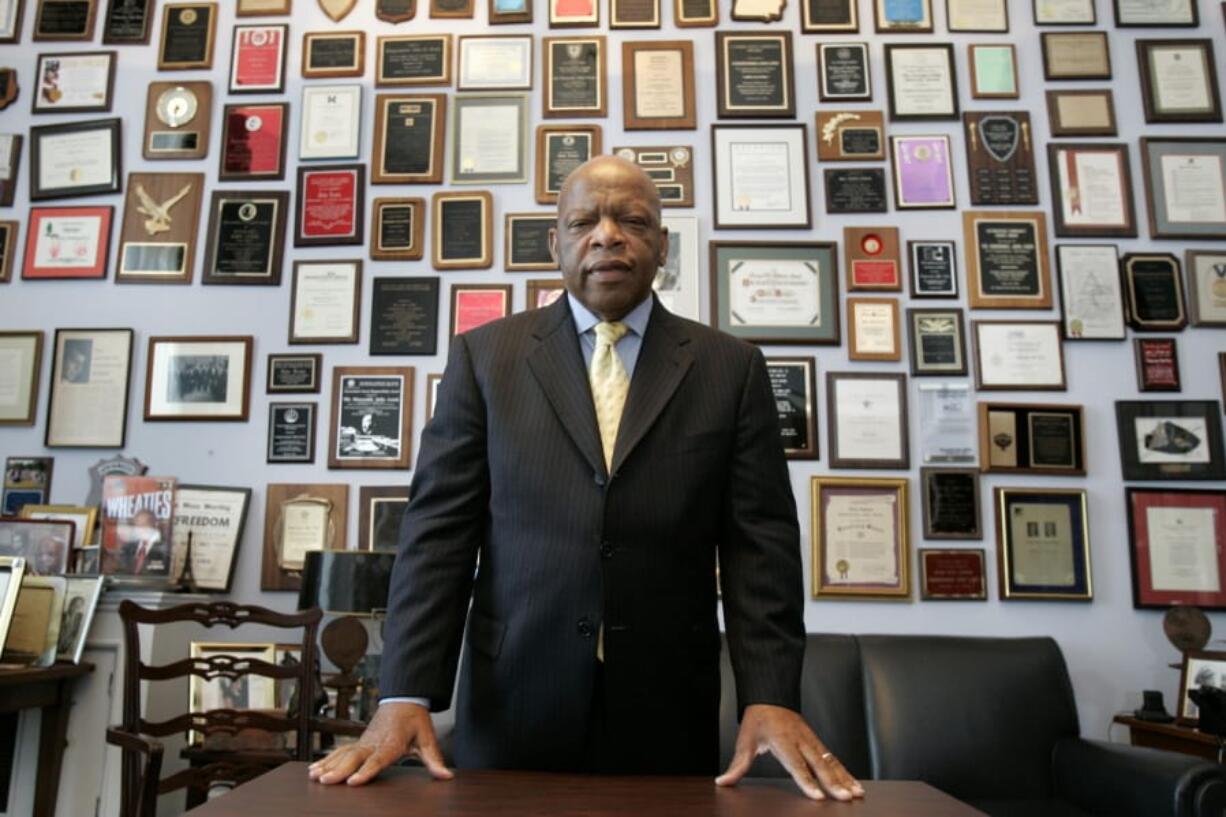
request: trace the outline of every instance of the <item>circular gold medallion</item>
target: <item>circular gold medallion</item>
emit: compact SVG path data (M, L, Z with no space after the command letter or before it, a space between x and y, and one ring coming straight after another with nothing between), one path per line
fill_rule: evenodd
M198 109L198 100L196 94L189 89L181 86L177 86L164 91L158 98L156 104L156 115L167 126L173 128L181 127L194 119Z
M198 20L198 15L197 10L190 8L181 11L179 18L182 25L192 25Z

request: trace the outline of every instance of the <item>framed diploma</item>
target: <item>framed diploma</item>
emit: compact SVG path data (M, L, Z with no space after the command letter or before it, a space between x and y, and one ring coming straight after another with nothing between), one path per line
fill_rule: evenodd
M564 117L605 117L607 109L606 38L602 34L585 37L544 37L542 41L544 94L543 99L543 116L547 118Z
M716 229L767 229L810 228L812 224L808 195L809 164L806 158L806 126L802 123L793 125L711 125L714 192L714 220Z
M503 318L510 314L511 308L512 285L478 284L451 284L451 308L450 337L470 331L490 322Z
M1001 600L1089 601L1093 598L1087 499L1085 489L997 488L992 489L996 518L998 589Z
M372 182L376 184L409 184L413 183L440 184L443 178L444 139L446 115L446 97L441 94L405 94L377 94L375 106L374 151L372 162Z
M817 43L817 58L820 100L824 102L853 102L868 101L872 99L872 90L868 46L866 42Z
M946 0L946 16L948 28L951 33L964 32L1005 33L1009 32L1009 21L1007 0Z
M1175 338L1134 338L1134 344L1138 389L1143 392L1156 391L1181 391L1181 383Z
M302 47L301 74L304 78L344 78L365 76L365 62L366 36L364 30L335 32L314 31L303 34Z
M1222 543L1226 541L1226 491L1161 488L1125 487L1125 501L1128 518L1134 609L1164 609L1178 604L1193 606L1206 610L1226 610L1226 562L1222 554Z
M1028 113L1021 111L968 112L963 115L967 149L967 157L971 203L976 206L1035 205L1039 204L1037 177L1034 160L1032 132Z
M573 170L591 158L601 153L601 128L597 125L556 126L539 125L536 132L535 197L538 204L556 204L563 184Z
M1051 321L980 321L972 321L976 363L976 389L981 390L1067 390L1059 322Z
M1153 123L1176 122L1200 122L1219 123L1223 121L1212 39L1137 39L1136 46L1146 122Z
M37 0L32 40L37 41L92 41L98 0Z
M210 140L211 122L212 83L208 82L151 82L147 94L144 135L142 142L142 157L148 160L199 159L207 155Z
M956 206L955 190L951 164L950 138L946 135L934 136L891 136L891 158L894 181L894 200L896 209L950 209Z
M1156 27L1198 27L1199 21L1196 0L1171 0L1161 3L1144 0L1113 0L1116 27L1122 28L1133 27L1151 28Z
M435 269L488 269L492 264L492 220L493 198L488 191L436 192L431 197L432 215L432 264Z
M299 156L301 160L357 159L361 149L359 135L362 107L362 86L358 84L346 85L316 85L304 86L302 94L302 111L300 123Z
M812 537L812 594L814 598L872 598L910 600L910 566L908 483L906 479L827 478L811 477Z
M466 18L470 19L474 16L475 8L474 0L429 0L429 17L434 18L457 19Z
M0 425L34 426L40 378L44 332L37 331L0 331L0 415Z
M12 206L15 198L16 186L20 165L22 143L24 138L22 134L6 133L0 133L0 206L7 207Z
M266 454L266 463L271 464L285 464L290 463L309 464L315 462L315 435L318 403L312 402L269 402L269 409Z
M225 190L212 193L204 262L200 282L205 285L220 284L280 286L282 277L283 251L289 201L289 191L269 190L254 191L240 190Z
M917 554L920 576L920 598L925 601L987 601L986 581L985 554L983 549L960 549L919 548Z
M912 298L934 299L957 298L959 293L956 258L956 243L948 240L915 240L906 242L910 273L910 293Z
M863 213L886 213L889 208L886 176L884 168L866 167L844 168L825 168L823 175L827 213L836 214Z
M293 344L342 344L357 343L359 335L362 262L356 259L332 261L294 261L288 343Z
M1185 255L1188 297L1192 326L1226 327L1226 252L1211 250L1190 250Z
M236 17L271 16L289 16L292 11L292 0L237 0Z
M878 111L835 110L819 111L816 115L817 153L818 161L879 161L886 159L884 122L882 113Z
M979 472L973 468L943 468L925 467L920 470L924 535L925 539L946 540L981 539L983 535L981 522Z
M925 34L933 32L932 0L873 0L875 15L875 31L880 34Z
M848 291L902 291L902 278L898 228L882 226L866 227L844 227L844 250L846 259Z
M181 336L177 337L150 337L148 345L144 421L246 421L248 417L253 336Z
M375 87L434 85L451 85L451 34L436 35L382 36L377 38L376 72Z
M0 3L0 44L12 44L18 42L22 26L23 11L26 0L10 0Z
M504 268L507 272L557 270L559 267L550 250L548 239L549 230L557 225L557 216L552 213L506 213L504 225Z
M822 345L840 344L838 305L838 275L835 243L801 242L776 243L711 241L710 246L711 325L746 341L756 343L796 343Z
M267 359L267 371L266 392L270 394L291 393L319 393L322 373L322 353L302 353L300 354L268 354Z
M610 0L610 13L609 28L613 30L622 29L645 29L660 28L660 0Z
M32 94L32 113L92 113L107 112L111 108L115 69L116 52L112 51L42 54L38 56L35 71L37 87Z
M218 179L224 181L283 180L285 175L286 131L289 107L288 102L224 105L222 120L222 143Z
M1124 303L1119 271L1118 247L1114 245L1057 245L1056 253L1060 292L1062 332L1065 340L1123 340L1125 336Z
M487 12L488 20L491 25L523 23L532 23L534 18L532 3L528 0L487 0ZM399 0L399 2L408 2L411 0Z
M1209 401L1116 401L1115 406L1123 478L1127 481L1154 480L1226 480L1226 461L1223 454L1221 422L1222 408L1217 400Z
M533 66L533 39L531 35L459 35L457 46L457 91L528 90L532 88Z
M966 347L963 314L961 308L934 309L909 308L907 312L907 323L909 340L911 376L961 376L967 374Z
M693 150L691 146L671 145L672 146L612 147L610 153L637 164L651 178L657 189L663 207L694 207L694 173Z
M121 172L121 118L84 121L30 127L30 199L34 201L94 195L105 195L119 192Z
M699 261L698 218L691 216L664 216L661 220L662 226L668 230L669 242L668 252L665 261L659 268L652 284L657 299L670 312L701 323L699 287Z
M114 209L111 205L78 207L32 207L29 212L22 275L22 279L102 279L106 278L112 220ZM10 236L16 242L15 227Z
M1126 311L1130 324L1136 331L1179 331L1187 325L1184 294L1178 259L1172 254L1144 253L1127 253L1122 260L1123 285Z
M623 119L625 130L653 129L675 130L696 128L693 42L687 40L667 41L626 41L622 43L623 89Z
M826 372L829 462L832 468L878 469L905 470L909 468L909 455L906 379L904 374Z
M529 96L525 94L455 95L452 118L452 163L450 176L452 184L512 184L528 181L529 126Z
M801 33L855 33L859 31L858 4L856 0L806 0L801 5Z
M1048 119L1053 137L1108 136L1116 136L1118 132L1111 88L1091 90L1051 90L1046 92Z
M977 405L981 471L992 473L1039 474L1053 476L1085 476L1085 439L1083 427L1083 408L1079 405L1021 404L982 402Z
M548 0L548 16L550 28L578 27L594 27L599 26L599 3L595 0Z
M397 277L374 278L372 282L371 313L371 326L369 352L372 356L385 355L436 355L439 324L440 281L437 277Z
M1137 230L1133 200L1128 148L1126 144L1096 143L1048 143L1048 161L1052 192L1055 235L1065 237L1137 237Z
M167 4L163 11L161 35L158 56L158 70L178 70L211 69L213 57L218 8L216 3L209 2Z
M953 44L901 44L889 43L884 46L890 119L896 121L957 120L959 111Z
M128 391L134 333L132 329L78 329L56 328L45 434L46 447L99 448L122 448L124 444L128 402Z
M566 293L562 279L530 279L525 282L525 310L542 308L551 304ZM433 395L428 395L431 399L428 410L428 416L432 416L433 402Z
M1031 212L963 211L964 238L967 249L969 302L972 309L1047 309L1052 306L1051 281L1048 258L1046 215L1040 211Z
M898 300L889 298L848 297L846 301L849 344L848 356L851 361L896 361L901 359L901 344Z
M115 278L117 283L171 283L190 284L195 260L196 240L204 186L204 174L160 173L130 173L128 181Z
M409 486L362 486L359 491L359 550L394 550L398 547L401 518L409 500Z
M372 207L372 230L370 252L372 260L421 260L424 250L425 199L415 198L375 198Z
M299 165L297 179L296 207L294 247L360 245L364 243L364 226L365 164L348 164L306 167Z
M981 43L968 45L968 61L970 69L971 97L977 99L1015 99L1019 97L1019 88L1016 55L1016 47L1011 44L985 44Z
M182 561L188 552L188 537L191 536L191 575L197 588L206 592L226 593L230 591L238 549L245 530L252 491L248 488L178 484L175 489L175 505L170 576L181 576L184 569Z
M775 33L716 32L717 72L717 109L719 118L795 118L795 100L791 32L784 31Z
M279 94L283 92L288 33L288 24L271 25L236 25L233 30L232 51L229 84L230 94L253 93Z
M778 413L780 436L785 453L789 459L817 460L819 451L816 420L817 416L815 375L817 362L811 357L793 358L771 358L765 361Z
M1203 137L1174 137L1150 138L1142 137L1141 142L1142 166L1144 173L1151 237L1157 239L1226 239L1226 139Z
M1094 0L1032 0L1033 18L1036 26L1095 26L1097 22Z
M1049 81L1078 80L1111 80L1112 72L1109 45L1106 31L1071 31L1067 32L1044 32L1040 34L1045 79Z
M6 283L12 279L13 267L20 223L16 221L0 221L0 283Z
M346 540L349 486L345 484L288 484L268 483L265 490L266 504L260 586L261 591L297 591L300 586L303 565L307 551L327 549L346 549Z
M679 28L702 27L715 27L719 21L719 7L716 0L674 0L674 23Z

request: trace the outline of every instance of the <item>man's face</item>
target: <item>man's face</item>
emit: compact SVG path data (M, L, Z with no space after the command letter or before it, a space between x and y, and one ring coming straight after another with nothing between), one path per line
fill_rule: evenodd
M634 164L611 157L600 157L582 166L571 175L559 199L557 227L549 233L551 252L559 262L568 292L588 309L605 320L619 320L649 295L657 271L667 256L667 231L660 226L658 193L648 178Z
M371 415L364 415L361 419L361 431L364 433L370 433L373 427L373 419Z

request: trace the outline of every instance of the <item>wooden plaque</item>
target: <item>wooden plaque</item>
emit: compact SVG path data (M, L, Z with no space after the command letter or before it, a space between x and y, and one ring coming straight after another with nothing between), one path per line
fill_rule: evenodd
M107 8L103 21L102 43L107 44L129 44L146 45L149 41L155 8L155 0L108 0Z
M365 68L366 35L363 30L334 32L313 31L303 34L301 73L306 78L363 77Z
M597 125L555 126L540 125L536 133L536 164L535 195L537 203L552 204L557 202L562 185L569 174L577 167L602 152L601 128Z
M971 204L977 206L1035 205L1039 203L1037 179L1034 160L1034 140L1028 112L1020 111L1003 112L966 112L963 117L966 138Z
M611 153L640 166L654 182L660 195L662 207L694 207L693 150L690 146L613 147Z
M1051 281L1045 212L963 211L964 236L967 265L967 282L969 304L972 309L1049 309L1052 305Z
M298 591L301 583L301 572L282 568L279 563L282 541L282 527L285 522L283 514L294 507L293 502L313 502L322 511L326 511L327 522L323 533L325 549L345 549L349 492L349 484L281 484L271 483L266 486L265 517L260 589L264 591Z
M394 24L405 22L412 20L416 13L416 0L376 0L375 7L375 16L380 20Z
M443 177L444 135L446 108L446 96L439 94L382 94L376 96L374 147L372 159L372 182L376 184L412 183L441 184Z
M844 227L844 246L848 291L902 291L902 271L898 228L885 226Z
M33 41L91 41L93 37L97 7L97 0L37 0L33 33Z
M716 0L674 0L674 21L677 28L698 27L715 27L719 21L719 7Z
M199 173L134 173L128 176L116 271L116 283L168 283L189 284L192 278L197 233L205 176Z
M212 83L205 81L187 82L152 82L148 88L141 156L147 160L202 159L208 154L210 139L211 121Z
M884 117L881 111L861 110L820 110L816 116L817 154L819 161L881 161L885 159L885 132Z
M660 29L660 0L609 0L610 16L609 25L610 29Z
M370 243L370 257L375 260L419 260L423 257L425 210L425 200L421 198L375 198L372 207L372 231Z
M432 262L435 269L488 269L492 264L492 195L486 191L467 191L463 192L435 192L432 197Z
M696 129L696 116L693 42L686 40L668 41L638 41L622 43L623 89L623 121L626 130L654 129L665 130Z
M158 70L181 70L208 69L212 67L218 9L216 3L207 2L173 4L164 6L158 58Z

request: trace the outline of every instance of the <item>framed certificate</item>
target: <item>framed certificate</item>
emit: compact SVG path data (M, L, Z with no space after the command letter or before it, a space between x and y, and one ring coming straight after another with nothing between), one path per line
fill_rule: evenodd
M248 418L253 338L249 336L182 336L178 337L150 337L147 355L147 372L144 411L144 421L172 420L223 421L245 422Z
M959 109L953 46L949 44L906 44L886 43L885 54L890 119L896 121L957 120Z
M1125 501L1128 518L1134 609L1164 609L1178 604L1193 606L1206 610L1226 610L1226 561L1223 557L1221 544L1226 540L1226 491L1163 488L1125 487Z
M288 33L288 24L271 25L236 25L233 30L232 51L229 84L230 94L255 93L279 94L283 92Z
M812 594L814 598L875 598L908 600L911 596L909 567L910 563L908 481L903 479L826 478L811 477L812 537Z
M878 111L860 111L832 109L816 113L817 153L818 161L880 161L886 159L885 129L883 115Z
M22 20L25 0L9 0L0 4L0 43L7 44L18 42L22 27Z
M1127 253L1122 260L1123 282L1126 312L1131 326L1137 331L1178 331L1186 326L1187 320L1179 261L1174 255L1162 253Z
M716 32L717 72L717 109L719 118L795 118L795 103L791 32L784 31L774 33Z
M962 309L956 308L940 309L936 308L922 309L910 308L906 311L910 353L911 376L961 376L967 374L965 334Z
M958 284L956 243L948 240L915 240L906 242L910 273L910 293L912 298L936 299L957 298L959 290Z
M983 549L968 549L918 548L917 554L920 577L920 598L925 601L987 601L986 583L985 553Z
M433 85L451 85L451 34L431 35L382 36L377 38L376 72L375 87Z
M286 131L289 107L288 102L225 105L223 110L222 123L222 145L218 177L220 181L283 180L285 175Z
M21 162L21 149L24 138L22 134L8 133L0 133L0 206L7 207L12 206L15 198L15 190Z
M357 343L359 338L362 265L360 259L330 261L295 261L293 269L288 343L293 344L344 344Z
M1198 122L1221 123L1223 119L1212 39L1137 39L1136 45L1146 123L1177 122Z
M171 576L182 576L183 568L180 563L188 552L187 539L191 535L191 575L197 587L206 592L230 592L237 552L245 530L252 492L249 488L178 484L175 489L175 519L173 528Z
M180 70L211 69L212 65L217 18L217 4L210 2L192 2L165 5L163 12L161 35L158 56L158 70Z
M98 0L36 0L33 41L92 41Z
M190 283L195 261L196 240L204 186L204 174L166 173L130 173L128 179L115 278L117 283Z
M237 0L236 17L260 16L289 16L292 11L292 0Z
M557 216L553 213L506 213L504 219L504 268L507 272L557 270L558 263L551 253L548 240L549 230L557 226Z
M819 99L824 102L851 102L868 101L872 99L872 90L868 42L829 42L817 44L817 59L819 83Z
M56 328L45 434L46 447L99 448L123 448L125 439L131 359L134 333L132 329L80 329Z
M522 23L532 23L534 18L532 3L527 0L488 0L487 5L488 22L492 25ZM400 0L400 2L409 2L412 0Z
M15 425L32 426L35 422L35 413L38 399L44 332L37 331L0 331L0 383L3 387L0 391L0 425Z
M847 297L846 301L849 347L848 354L849 360L896 361L901 359L901 344L898 300L890 298Z
M1116 245L1078 245L1057 245L1056 253L1061 305L1062 333L1065 340L1124 340L1125 334L1123 293L1120 280L1118 249Z
M512 184L528 181L529 127L529 96L525 94L455 95L452 119L452 162L450 175L452 184Z
M270 394L293 393L319 393L323 368L322 353L302 353L300 354L268 354L267 359L267 369L266 392Z
M371 322L369 352L372 356L389 355L436 355L439 324L440 280L436 277L418 277L397 276L372 279Z
M294 246L334 246L364 244L364 220L365 164L298 167Z
M920 34L933 33L933 20L931 0L873 0L875 15L875 29L877 33L894 34L907 33Z
M266 487L264 538L261 565L260 589L266 591L298 591L301 581L301 573L306 553L312 550L331 549L345 550L346 540L349 486L345 484L293 484L269 483Z
M1115 406L1123 478L1127 481L1154 480L1226 480L1226 459L1223 454L1221 422L1222 408L1218 401L1116 401Z
M956 206L955 188L951 165L950 138L945 135L933 136L894 136L890 137L892 166L894 181L894 200L896 209L950 209Z
M951 33L958 32L1006 33L1010 30L1007 0L946 0L946 16L948 28Z
M487 191L466 192L436 192L431 197L432 215L432 263L435 269L488 269L492 264L492 195Z
M358 367L338 366L333 368L332 403L332 420L329 433L328 468L342 468L405 469L411 461L411 440L414 371L412 367Z
M375 198L372 207L372 229L370 253L373 260L420 260L424 255L425 199L416 197L406 198Z
M1011 44L985 44L981 43L968 45L968 61L970 69L971 97L977 99L1015 99L1019 97L1019 89L1016 54L1016 47Z
M302 94L302 111L300 123L299 156L300 160L357 159L360 153L359 129L362 109L362 86L358 84L345 85L305 85Z
M512 285L478 284L451 284L451 308L450 337L470 331L492 321L498 320L511 314Z
M1025 404L982 402L978 404L978 422L981 471L989 473L1041 474L1051 476L1085 476L1085 439L1082 407L1078 405L1056 404Z
M1195 28L1200 24L1196 0L1169 0L1169 2L1155 3L1144 0L1113 0L1116 27L1122 28L1133 27L1186 27Z
M1032 0L1034 24L1038 26L1093 26L1097 24L1095 0Z
M1048 309L1052 306L1051 280L1048 258L1046 217L1042 211L1029 212L963 211L964 237L967 249L969 303L972 308L987 309Z
M793 358L775 357L766 359L766 366L777 408L781 441L788 459L814 460L818 458L816 387L815 383L816 361L811 357Z
M562 117L605 117L607 112L606 39L602 34L585 37L544 37L542 41L544 94L543 99L543 116L547 118Z
M688 40L670 41L627 41L622 43L623 89L623 122L626 130L656 129L673 130L696 128L693 43Z
M114 209L111 205L78 207L32 207L29 212L22 275L22 279L102 279L106 278L112 220ZM11 240L16 241L15 228Z
M1093 598L1087 499L1085 489L997 488L992 491L996 520L998 577L998 590L1001 600L1089 601Z
M1177 392L1182 390L1176 343L1175 338L1134 338L1134 344L1138 389L1143 392L1158 391L1168 391Z
M444 139L446 115L446 97L441 94L377 94L375 106L374 151L372 159L372 182L376 184L409 184L413 183L440 184L443 178Z
M710 246L711 306L711 326L747 341L757 343L793 343L835 345L840 343L838 307L838 274L835 244L812 242L733 242L711 241Z
M532 88L533 66L533 39L531 35L459 35L457 47L457 91L528 90Z
M365 72L365 56L366 38L364 30L335 32L314 31L303 34L301 72L303 78L327 78L362 77Z
M898 227L883 226L853 227L844 227L844 248L848 291L885 291L896 292L902 290L902 277Z
M112 51L39 54L35 70L37 87L32 95L32 113L90 113L107 112L111 108L115 69L116 52Z
M86 120L30 127L30 199L34 201L94 195L105 195L119 192L121 172L121 118Z
M1142 137L1141 142L1141 161L1144 174L1151 237L1157 239L1226 239L1226 139L1203 137L1174 137L1152 138Z
M146 100L144 136L142 142L142 157L148 160L200 159L208 153L211 133L212 87L211 82L154 82L149 85Z
M809 164L806 158L806 126L802 123L793 125L711 125L714 188L714 220L716 229L767 229L810 228L812 224L808 194Z
M879 469L904 470L909 468L909 454L906 379L904 374L826 372L829 463L832 468Z
M1052 192L1055 235L1065 237L1137 237L1137 231L1133 198L1128 148L1126 144L1098 143L1048 143L1048 161Z
M599 26L599 10L600 4L595 0L548 0L549 18L549 28L578 27L594 27Z
M212 193L205 252L205 261L200 282L205 285L219 284L279 286L281 282L283 253L289 198L289 191L269 190L225 190Z
M939 540L965 540L982 538L979 474L975 468L942 468L926 467L920 469L924 538Z
M553 204L557 202L563 183L573 170L591 158L601 153L601 128L597 125L558 126L539 125L536 132L535 193L536 201L541 204Z
M1044 32L1040 34L1045 79L1049 81L1072 80L1111 80L1112 72L1109 45L1106 31L1071 31L1067 32Z
M16 248L20 223L16 221L0 221L0 283L6 283L12 279L14 261L16 254Z
M1059 322L1052 321L980 321L972 321L976 363L976 388L981 391L992 390L1067 390Z
M1188 297L1191 314L1192 326L1226 327L1226 252L1214 250L1191 250L1186 251L1185 262Z
M1118 131L1111 88L1090 90L1053 90L1045 92L1049 123L1053 137L1107 136L1116 136Z

